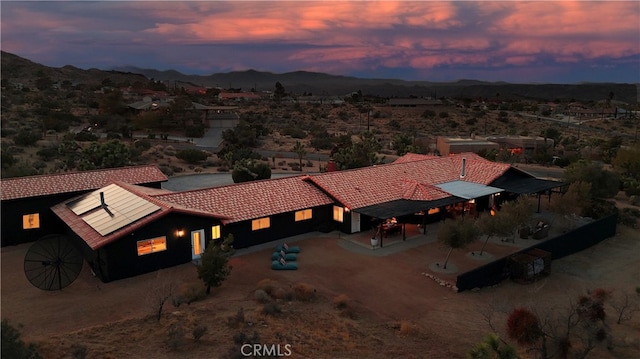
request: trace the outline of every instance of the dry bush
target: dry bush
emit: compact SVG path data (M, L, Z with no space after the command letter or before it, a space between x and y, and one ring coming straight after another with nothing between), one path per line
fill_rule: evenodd
M350 299L347 295L343 294L339 295L333 299L333 303L336 309L344 309L348 307L349 305Z
M227 318L227 325L232 328L234 328L240 325L245 323L245 317L244 310L241 306L241 308L239 308L235 315L233 315Z
M347 306L347 307L342 308L340 312L340 316L346 318L353 319L353 320L357 319L357 314L356 310L352 307L351 306Z
M296 299L300 301L310 301L314 299L316 295L316 289L312 286L309 284L301 282L301 283L296 284L293 288L295 296Z
M203 325L199 325L195 327L192 332L194 341L198 342L207 331L208 329L208 327Z
M290 301L294 299L294 295L293 291L289 288L282 287L278 287L273 291L272 296L275 299L285 301Z
M254 292L254 297L259 303L264 304L272 301L272 299L270 295L265 291L261 289L259 289Z
M404 320L400 322L399 331L401 335L408 335L412 334L415 330L415 329L414 325L411 322Z
M278 303L273 302L269 302L264 304L262 310L262 314L274 316L282 312L281 308Z
M167 343L170 349L175 351L180 349L183 343L184 339L185 329L180 325L175 323L168 327L168 333Z
M262 290L264 291L271 296L272 294L273 296L273 291L279 286L277 281L267 278L263 279L259 282L258 283L257 288Z

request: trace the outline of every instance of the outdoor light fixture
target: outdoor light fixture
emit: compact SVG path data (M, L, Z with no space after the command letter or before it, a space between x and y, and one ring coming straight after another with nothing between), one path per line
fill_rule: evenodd
M491 210L490 208L490 214L491 216L495 216L496 214L496 210L492 208Z
M181 230L177 230L176 233L177 237L183 237L184 235L184 230L180 229Z

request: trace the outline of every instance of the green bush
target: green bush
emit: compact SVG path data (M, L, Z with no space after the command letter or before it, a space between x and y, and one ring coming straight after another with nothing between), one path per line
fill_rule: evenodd
M35 345L31 343L28 344L20 339L21 335L20 331L9 323L7 319L3 319L1 323L1 343L0 347L1 353L0 357L4 358L19 359L31 359L42 358L37 351Z
M192 149L188 149L186 150L182 150L176 153L176 157L190 164L195 164L205 160L208 156L208 154L202 150Z
M30 146L35 144L41 137L41 133L38 131L34 131L23 129L16 134L13 139L15 144L21 146Z

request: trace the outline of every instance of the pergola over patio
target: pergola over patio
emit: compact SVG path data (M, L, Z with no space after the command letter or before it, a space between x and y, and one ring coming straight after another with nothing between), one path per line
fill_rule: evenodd
M567 183L551 180L541 179L512 168L507 171L500 177L491 183L491 185L502 188L506 191L519 195L526 194L537 194L538 200L537 212L540 213L540 202L542 193L548 191L550 201L552 190L554 189L567 186Z

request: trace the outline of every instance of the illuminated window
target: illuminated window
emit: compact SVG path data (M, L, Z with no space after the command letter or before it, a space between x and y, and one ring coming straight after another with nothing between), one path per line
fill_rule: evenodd
M265 218L256 219L252 221L252 230L254 231L262 229L269 228L270 226L270 218L268 217L263 217Z
M430 209L429 209L427 213L429 214L427 215L430 215L435 214L440 212L440 208L432 208Z
M159 237L151 239L139 241L137 243L137 248L138 256L144 255L157 252L164 251L166 250L166 238L165 236Z
M299 221L307 220L312 218L312 210L310 209L306 209L304 210L296 211L295 214L295 220L296 222Z
M39 215L39 213L33 213L35 214L31 214L23 215L23 229L36 229L40 228Z
M333 217L334 221L340 222L342 223L343 222L344 208L338 206L334 206L333 209Z
M217 239L221 238L221 230L220 225L217 225L212 227L212 239Z
M193 252L195 255L199 255L203 253L203 251L201 231L195 231L193 232L192 233L192 240Z

